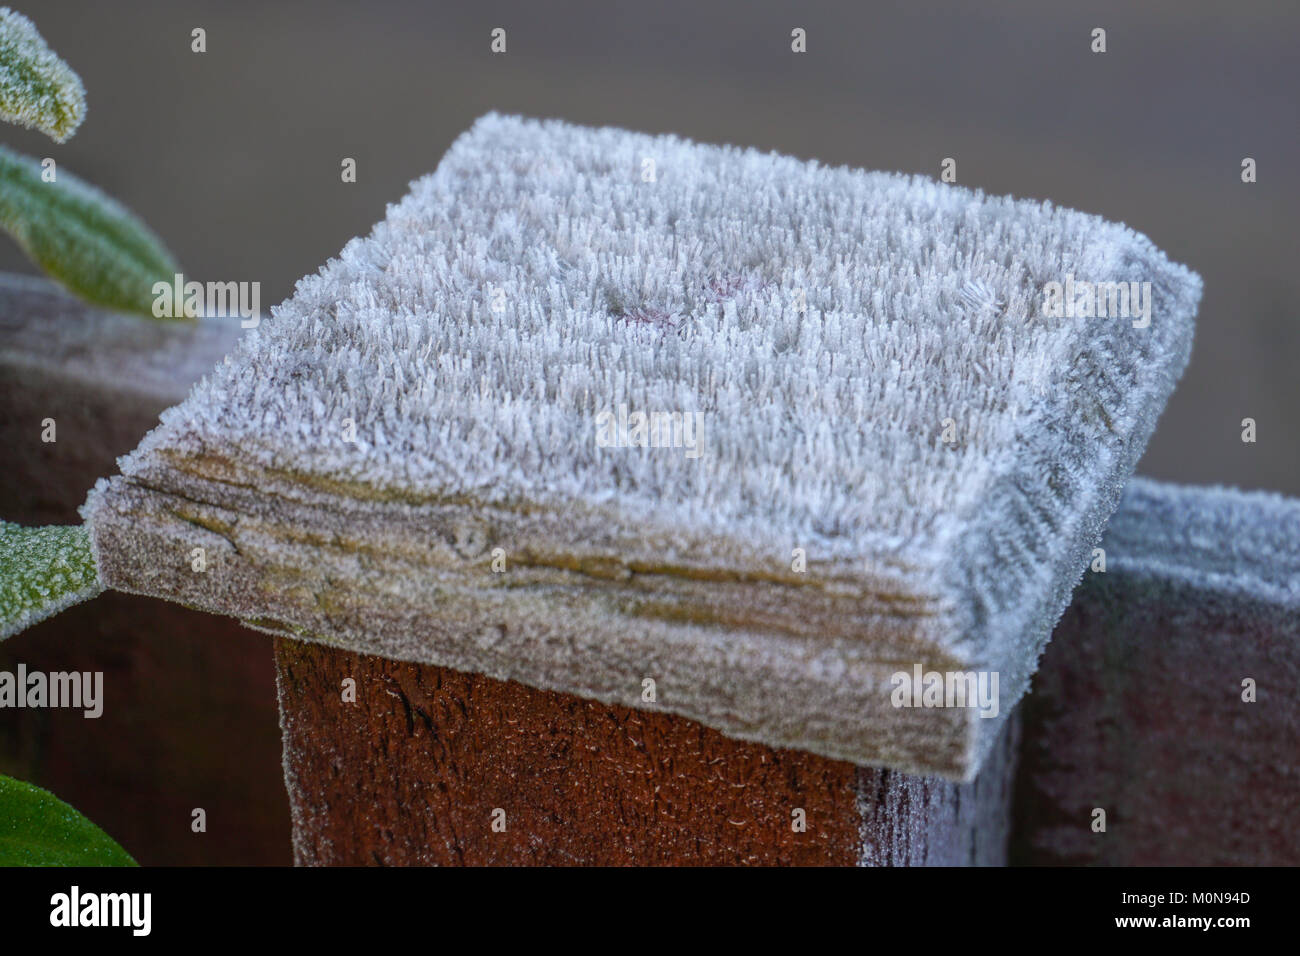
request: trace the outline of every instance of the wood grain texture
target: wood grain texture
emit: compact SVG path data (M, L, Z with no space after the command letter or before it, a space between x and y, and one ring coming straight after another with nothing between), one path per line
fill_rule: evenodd
M1012 823L1010 812L1021 733L1020 709L1009 717L975 780L967 784L955 784L942 778L913 776L882 768L860 768L858 810L861 821L861 864L869 866L1005 866L1008 861L1008 844Z
M1004 856L1003 746L989 759L990 769L971 785L865 769L806 753L735 741L685 718L594 702L450 670L363 657L315 645L280 641L278 655L286 775L292 798L295 855L299 863L474 864L952 864L1001 862ZM0 769L53 789L99 821L145 864L286 863L288 844L264 640L232 621L142 597L108 593L3 645L0 666L104 671L110 703L99 722L61 711L6 714L0 722ZM230 330L157 324L91 310L36 280L0 276L0 439L22 452L0 478L5 517L30 523L73 522L84 494L230 344ZM207 835L189 831L189 812L199 805L210 815ZM341 703L341 681L350 675L358 684L357 703ZM58 421L58 443L38 441L44 417ZM506 811L504 833L491 829L495 809ZM794 829L795 810L803 810L807 830Z
M441 668L365 657L317 645L277 640L286 776L295 827L295 854L298 864L603 865L855 864L858 856L857 768L806 753L736 741L684 718L607 705ZM356 679L356 703L342 702L342 681ZM806 833L793 831L793 812L802 807L807 817ZM493 832L493 810L505 810L506 832Z
M1006 863L1009 799L1018 724L1013 717L978 780L966 785L853 766L807 753L733 740L686 718L611 705L437 667L388 660L281 638L276 649L287 786L294 822L295 859L301 865L997 865ZM493 832L493 811L505 811L506 830ZM343 701L344 680L355 680L355 702ZM806 832L792 828L796 808L805 811Z

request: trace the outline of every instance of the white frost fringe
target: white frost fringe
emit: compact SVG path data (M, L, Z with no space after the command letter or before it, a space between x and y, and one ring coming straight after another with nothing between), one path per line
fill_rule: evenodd
M1188 357L1201 280L1127 227L1043 203L993 197L917 177L828 168L780 155L491 114L479 120L366 238L356 239L280 306L92 494L85 508L108 583L239 616L268 630L692 717L736 736L899 769L969 779L1014 706ZM891 706L891 675L918 663L937 670L994 670L1000 673L1000 716ZM1045 287L1066 281L1151 283L1151 321L1043 314ZM611 447L597 438L602 412L616 417L636 411L699 417L698 458L682 447ZM191 572L190 549L206 542L214 559L204 574Z

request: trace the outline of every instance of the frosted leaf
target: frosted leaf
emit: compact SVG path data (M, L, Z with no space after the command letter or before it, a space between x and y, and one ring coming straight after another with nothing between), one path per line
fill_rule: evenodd
M0 521L0 639L6 638L72 605L96 596L103 589L99 580L86 526L61 526L27 527Z
M86 109L84 88L78 75L48 47L30 19L6 7L0 9L0 119L41 131L60 143L70 138L83 121Z
M0 774L0 866L136 866L135 861L110 837L82 814L44 789Z
M180 268L155 234L127 209L68 172L60 170L56 182L43 182L38 162L0 147L0 225L14 238L33 261L72 292L93 303L153 317L153 283L163 280L170 285Z

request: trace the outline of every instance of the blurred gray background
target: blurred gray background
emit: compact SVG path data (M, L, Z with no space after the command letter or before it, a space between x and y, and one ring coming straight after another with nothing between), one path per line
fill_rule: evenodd
M640 3L356 2L20 0L16 4L81 76L88 90L89 117L76 137L63 147L19 128L0 128L0 140L34 156L49 156L129 205L159 232L195 279L261 280L264 312L356 235L365 233L478 115L493 110L627 127L776 150L829 163L937 175L942 157L957 159L958 182L994 193L1046 199L1127 223L1205 278L1193 361L1139 470L1156 478L1300 492L1300 447L1292 431L1299 395L1296 254L1300 5L1156 1L1067 5L1018 0L988 3L861 3L669 0ZM34 271L11 243L0 240L0 269ZM508 53L492 55L488 32L497 25L508 30ZM1242 185L1239 164L1245 155L1257 159L1259 182ZM357 158L359 182L340 183L340 160ZM808 53L790 53L790 30L807 29ZM1108 53L1090 53L1090 30L1107 29ZM1240 420L1258 421L1258 444L1240 442ZM190 52L190 30L207 29L207 53Z
M88 90L88 121L66 146L12 126L0 126L0 141L83 176L134 209L167 241L192 278L261 282L264 311L376 221L480 114L492 110L633 128L779 151L828 163L937 175L943 157L955 157L960 184L1044 200L1124 221L1204 277L1205 289L1193 359L1139 470L1161 479L1300 492L1300 448L1291 431L1300 393L1296 253L1300 4L1149 0L1069 6L1040 0L868 3L672 0L620 3L337 0L5 0L33 19L53 48L79 72ZM26 710L0 720L0 771L46 786L100 823L143 863L289 863L290 856L269 641L223 620L154 601L110 593L0 645L0 666L107 671L111 704L94 728ZM7 238L0 236L0 270L35 271ZM213 833L195 837L188 829L193 805L211 810ZM1239 164L1246 155L1258 161L1259 183L1242 185ZM1239 441L1244 416L1258 420L1258 444ZM489 52L493 27L508 30L508 53ZM341 158L358 160L358 183L340 182ZM808 53L790 53L790 30L807 29ZM1090 53L1090 31L1107 29L1108 53ZM190 52L194 27L207 30L207 53Z

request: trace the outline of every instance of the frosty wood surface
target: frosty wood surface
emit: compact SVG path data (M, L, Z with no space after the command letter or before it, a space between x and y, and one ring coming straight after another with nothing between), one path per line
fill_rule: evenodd
M1137 479L1130 484L1104 538L1108 571L1087 575L1049 644L1031 693L1023 703L1024 741L1017 789L1015 861L1034 864L1169 865L1295 865L1300 862L1300 652L1300 502L1269 493L1178 487ZM1105 833L1093 829L1097 809L1105 812Z
M271 632L638 708L650 680L656 705L740 738L866 764L970 780L1011 712L1187 357L1200 280L1128 228L1046 204L991 197L918 178L822 167L786 157L493 115L483 118L375 229L310 278L124 462L122 475L96 488L85 508L107 583L233 615ZM972 708L896 708L892 675L923 671L999 674L999 715L985 720ZM1130 282L1146 290L1142 317L1051 312L1047 288ZM188 555L199 546L210 555L206 573L193 573ZM632 416L658 422L652 441Z

